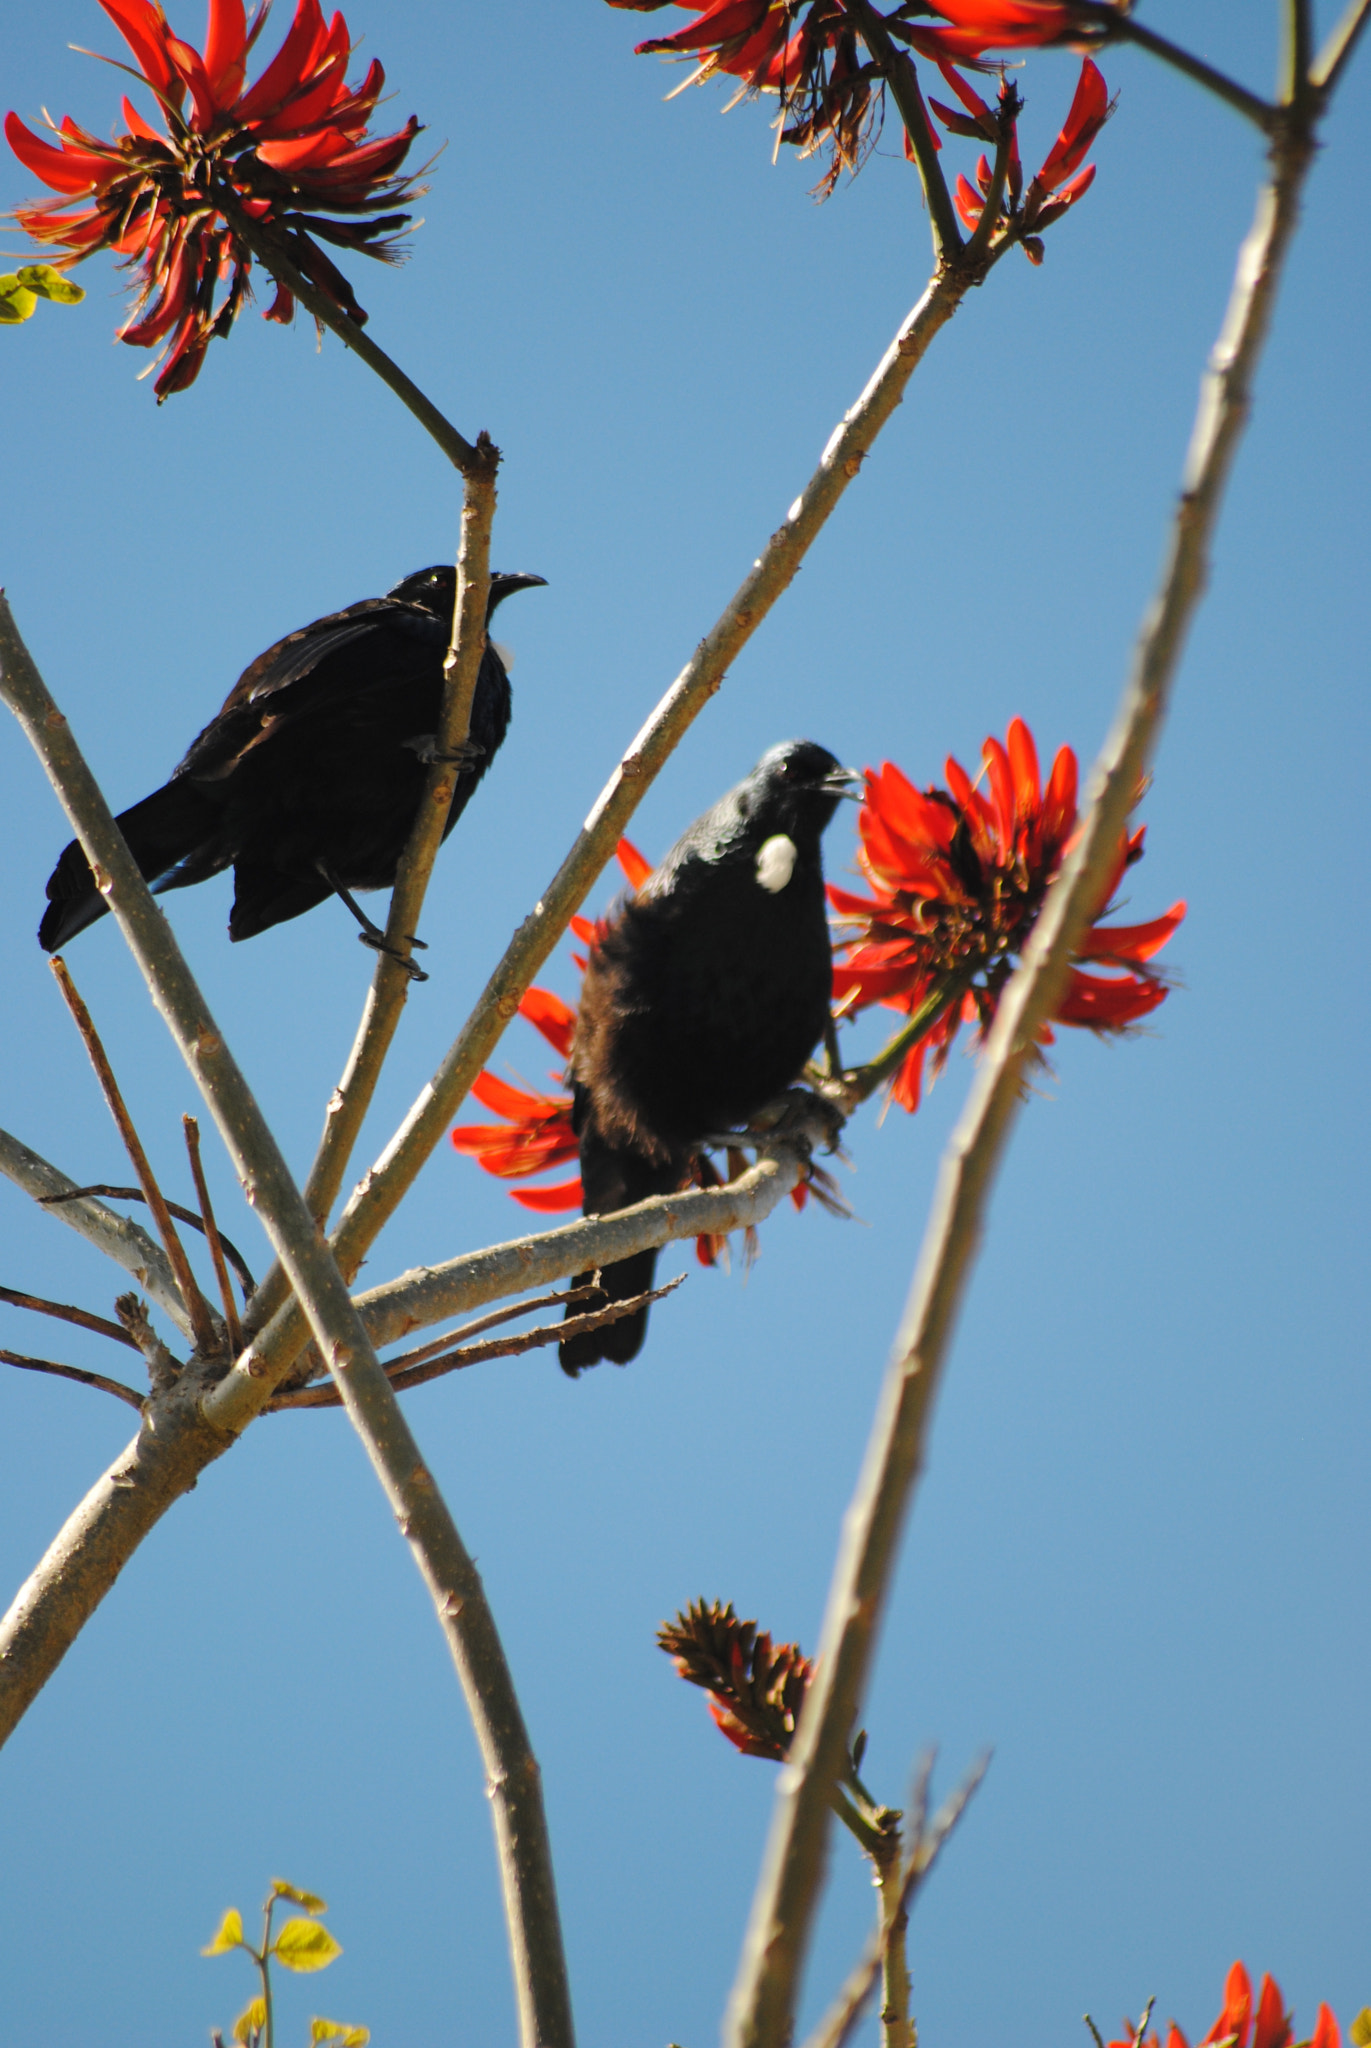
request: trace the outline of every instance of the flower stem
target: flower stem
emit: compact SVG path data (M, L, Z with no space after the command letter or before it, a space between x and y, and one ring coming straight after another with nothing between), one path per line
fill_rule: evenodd
M1137 21L1133 14L1124 14L1108 0L1093 5L1090 0L1077 0L1077 12L1107 29L1106 41L1130 41L1201 85L1254 123L1265 135L1272 136L1279 122L1280 109L1200 58Z
M232 228L235 237L243 242L279 284L284 284L317 321L328 328L398 396L456 468L465 476L481 466L482 459L478 446L469 442L383 350L324 293L311 283L276 240L244 212L229 189L219 182L212 189L213 202Z
M939 266L950 264L963 250L963 241L955 210L931 137L931 129L914 64L908 53L896 46L881 15L869 0L846 0L847 8L892 94L913 150L929 213L935 261Z
M1248 416L1252 377L1262 348L1315 141L1309 124L1286 120L1273 150L1271 172L1239 259L1225 320L1205 374L1161 586L1147 614L1116 721L1093 773L1079 839L1047 898L1020 967L1005 988L982 1064L944 1158L905 1316L899 1328L860 1478L844 1526L814 1678L777 1804L725 2033L728 2048L777 2048L790 2038L798 1977L817 1901L833 1784L840 1777L915 1482L922 1467L934 1400L974 1256L992 1183L1020 1102L1022 1071L1039 1026L1051 1015L1069 973L1072 952L1088 924L1161 724L1190 624L1204 588L1208 553L1233 457Z

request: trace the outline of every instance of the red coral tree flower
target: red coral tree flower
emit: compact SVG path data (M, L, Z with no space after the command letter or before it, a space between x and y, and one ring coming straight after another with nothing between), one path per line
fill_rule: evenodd
M796 148L802 159L831 144L830 166L818 189L821 194L831 191L842 168L857 171L872 130L873 90L842 0L716 0L702 8L688 0L675 0L677 5L691 4L697 19L671 34L647 39L635 47L635 54L660 54L693 61L695 67L675 92L724 72L741 79L734 101L772 93L780 99L780 141ZM668 0L608 0L611 5L643 12L659 10Z
M1242 1961L1235 1962L1227 1975L1223 2009L1197 2048L1250 2048L1273 2048L1291 2048L1292 2015L1287 2012L1279 1987L1271 1976L1264 1974L1254 2017L1251 1980ZM1313 2035L1297 2048L1342 2048L1337 2020L1327 2004L1320 2003ZM1124 2020L1126 2040L1108 2043L1108 2048L1159 2048L1158 2034L1142 2037L1141 2029ZM1189 2048L1185 2034L1172 2021L1165 2048Z
M867 898L830 886L829 899L852 934L840 941L833 986L839 1015L881 1004L926 1022L894 1074L893 1098L911 1112L919 1105L925 1060L931 1051L937 1073L962 1022L976 1023L983 1035L1077 831L1077 763L1071 748L1060 748L1044 790L1034 740L1024 721L1014 719L1003 742L992 736L983 743L984 793L951 756L946 763L947 786L919 791L891 762L869 775L860 818L859 866L873 893ZM1080 943L1076 962L1119 970L1105 977L1075 964L1055 1021L1101 1031L1120 1031L1157 1008L1168 986L1150 963L1180 925L1186 906L1180 901L1158 919L1132 926L1092 926ZM1097 916L1104 916L1126 869L1142 857L1145 828L1123 833Z
M1085 59L1067 118L1043 165L1023 191L1015 137L1005 200L998 225L1002 228L1018 227L1025 253L1034 264L1042 262L1041 232L1058 220L1091 188L1097 171L1094 165L1078 168L1114 109L1104 77L1092 60ZM942 71L968 109L969 119L935 101L931 103L945 124L955 132L996 134L993 119L983 104L946 63ZM959 174L952 197L964 226L973 233L981 222L985 201L993 188L990 162L983 153L977 165L976 186Z
M352 44L341 12L326 23L317 0L299 0L286 40L252 86L246 84L246 62L266 19L264 6L249 26L242 0L210 0L204 53L175 35L158 0L99 0L123 36L158 104L162 127L150 125L125 97L121 106L126 128L106 144L67 117L47 143L10 111L4 129L14 154L60 198L19 206L12 217L37 242L66 252L56 263L61 269L108 248L138 273L137 297L119 338L135 346L167 348L155 388L159 401L194 382L211 338L228 334L248 291L252 257L220 200L274 238L311 282L355 322L367 319L347 280L318 245L322 241L390 261L409 214L385 210L411 201L419 188L398 172L420 127L414 116L395 134L367 140L368 125L386 80L375 60L358 86L346 85ZM295 311L292 293L280 286L265 318L287 323Z

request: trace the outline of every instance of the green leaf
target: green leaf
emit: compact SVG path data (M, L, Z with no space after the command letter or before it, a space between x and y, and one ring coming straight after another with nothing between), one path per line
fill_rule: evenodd
M266 2008L264 1999L258 1996L235 2021L231 2038L236 2043L244 2044L244 2048L248 2048L254 2033L261 2033L266 2027Z
M28 319L36 309L37 296L25 287L16 273L0 275L0 324L17 324Z
M35 264L22 267L17 274L20 285L40 297L62 304L79 304L85 297L84 289L66 277L51 265Z
M328 1910L326 1902L316 1895L296 1887L282 1879L272 1879L272 1896L286 1898L300 1906L307 1912L313 1914L323 1914Z
M284 1966L293 1971L305 1973L323 1969L342 1953L341 1946L324 1925L315 1920L296 1917L283 1922L271 1948Z
M316 2016L311 2022L310 2045L337 2041L342 2048L368 2048L371 2036L368 2028L354 2027Z
M229 1909L225 1914L213 1939L201 1952L203 1956L213 1956L229 1952L235 1948L244 1946L241 1913L236 1909Z
M1352 2021L1349 2030L1349 2035L1356 2048L1371 2048L1371 2006L1363 2008Z

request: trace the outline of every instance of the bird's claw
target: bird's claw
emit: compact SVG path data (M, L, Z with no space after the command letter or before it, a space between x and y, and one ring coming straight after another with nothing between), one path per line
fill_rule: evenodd
M405 954L388 944L383 933L364 930L358 932L359 942L395 961L413 982L423 982L430 978L427 973ZM411 938L410 944L423 946L425 942Z
M451 765L461 768L471 766L485 758L486 748L470 739L449 750L439 749L435 735L429 734L402 743L415 753L424 766Z

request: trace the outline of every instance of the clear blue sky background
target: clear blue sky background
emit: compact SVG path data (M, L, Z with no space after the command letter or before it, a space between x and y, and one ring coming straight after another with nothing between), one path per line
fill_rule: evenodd
M1370 1998L1366 1061L1367 481L1364 55L1328 131L1152 792L1134 912L1191 900L1173 957L1185 983L1134 1044L1071 1035L1017 1131L958 1338L866 1714L873 1784L898 1802L916 1751L938 1741L944 1786L989 1742L992 1773L913 1922L916 2004L927 2047L1075 2044L1151 1994L1197 2038L1235 1955L1277 1975L1306 2033L1321 1997L1346 2021ZM810 166L772 163L765 119L710 88L661 104L676 75L630 53L642 21L591 0L356 0L348 20L444 153L407 269L350 266L376 335L469 433L485 425L505 451L495 560L549 578L500 621L519 656L511 740L440 864L425 919L433 980L415 992L363 1149L376 1156L626 744L794 496L927 274L918 188L890 134L857 183L815 209ZM285 1987L283 2042L312 2010L368 2022L378 2043L510 2041L513 2017L486 1802L458 1691L416 1574L344 1421L312 1415L259 1424L154 1533L0 1758L0 2032L48 2048L203 2040L248 1998L246 1969L197 1957L225 1906L253 1907L274 1873L322 1891L346 1954L328 1977ZM960 1055L919 1117L862 1115L850 1135L856 1222L778 1214L751 1276L692 1276L633 1367L566 1383L549 1353L485 1368L411 1396L410 1414L491 1590L543 1765L582 2040L613 2048L714 2039L768 1822L773 1767L735 1757L652 1644L655 1623L694 1594L717 1595L809 1647L943 1142L970 1074ZM857 764L892 757L923 782L1016 714L1089 757L1106 729L1160 554L1203 362L1251 213L1260 152L1236 116L1135 54L1112 54L1098 185L1033 270L1016 256L965 304L799 577L643 804L632 833L652 856L776 739L806 733ZM392 399L335 345L246 316L189 393L156 410L139 353L110 345L120 298L107 263L87 266L88 301L5 334L4 583L34 653L117 807L158 783L250 658L279 635L453 550L452 475ZM301 1172L354 1030L371 964L337 908L230 949L227 880L172 900L172 921ZM124 1181L126 1166L32 934L65 824L17 730L1 733L3 1122L80 1179ZM129 1432L127 1412L87 1391L9 1372L0 1381L0 1576L7 1597ZM188 1198L178 1123L194 1092L109 922L71 956L167 1186ZM90 0L53 0L6 20L5 104L110 126L119 82L66 43L118 47ZM523 1212L445 1146L370 1259L367 1281L516 1232ZM109 1312L115 1272L3 1186L4 1280ZM1274 73L1274 0L1149 0L1143 14L1263 87ZM872 1894L847 1840L837 1841L806 2003L815 2012L865 1937ZM1071 96L1074 59L1028 64L1025 154L1040 161ZM102 1347L4 1309L0 1342L94 1363ZM220 1213L262 1265L267 1252L211 1142ZM519 1025L501 1060L540 1079L547 1051ZM830 871L851 863L849 817L828 835ZM7 158L0 199L30 197L34 182Z

